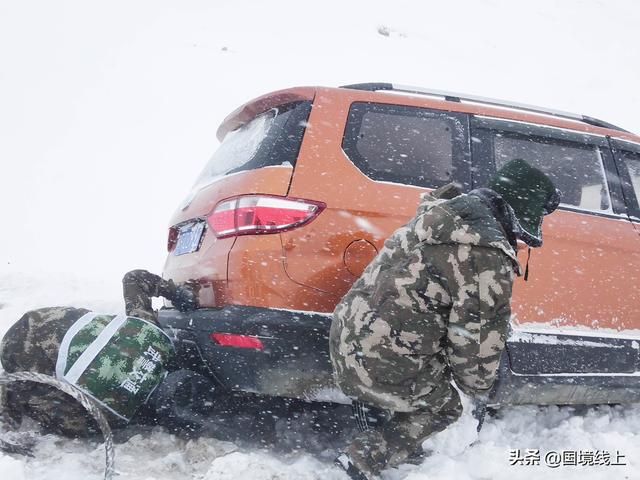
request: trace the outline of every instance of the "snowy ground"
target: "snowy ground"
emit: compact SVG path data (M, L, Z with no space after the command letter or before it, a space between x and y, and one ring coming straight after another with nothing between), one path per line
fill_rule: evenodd
M404 466L398 470L388 470L383 476L383 480L497 480L560 479L573 480L596 479L640 479L636 461L640 452L637 433L640 428L640 408L606 408L577 413L567 408L555 408L513 408L501 413L501 418L489 420L477 445L465 450L459 442L460 432L436 442L441 449L419 466ZM186 443L162 432L154 431L133 437L125 444L117 446L117 468L122 474L119 478L130 480L165 479L242 480L347 480L346 476L335 468L330 461L303 453L278 455L262 450L240 450L232 444L202 439ZM84 443L45 439L37 452L37 459L27 463L7 457L0 458L3 478L15 480L50 478L79 479L100 478L104 455L101 447L90 448ZM552 468L545 466L509 466L509 451L516 448L539 448L542 455L551 450L622 451L629 466L585 466Z
M0 335L28 308L70 304L108 312L121 310L120 277L127 270L140 267L161 271L168 220L216 145L215 130L225 115L244 101L271 90L297 85L336 85L369 81L387 81L495 97L588 114L640 133L638 84L640 64L637 36L640 7L634 0L600 1L408 1L230 1L22 1L0 0L0 222ZM488 421L477 444L464 451L471 425L463 422L432 441L435 452L423 465L386 473L385 479L525 479L640 479L640 406L576 410L569 408L508 408ZM124 479L346 479L331 464L329 454L276 453L205 439L187 443L160 431L143 431L117 447L117 467ZM0 479L100 478L103 458L100 446L46 437L39 446L37 458L29 461L0 455ZM539 449L542 455L552 450L620 451L627 466L587 467L509 466L510 449Z
M425 444L436 452L420 466L404 466L384 473L383 480L426 480L561 479L592 480L605 478L618 479L640 479L637 461L640 457L640 405L631 407L606 407L583 409L548 407L519 407L503 409L494 417L487 420L480 436L480 441L470 448L464 448L475 438L473 421L468 417ZM332 451L311 454L303 450L287 453L278 453L264 449L243 447L211 439L184 441L160 430L142 430L125 442L116 445L116 466L123 480L176 479L230 480L347 480L346 476L331 465ZM3 330L25 310L39 305L68 304L104 311L116 311L121 308L118 289L109 283L92 278L64 275L54 278L39 274L33 276L17 274L1 278L0 297L5 302L0 312L0 324ZM25 460L0 454L0 478L9 480L42 479L88 480L101 478L105 452L100 445L49 436L40 440L35 459ZM626 466L585 466L550 468L544 464L544 455L549 451L608 451L614 458L617 451L625 455ZM511 449L540 449L541 466L511 466L509 461ZM312 439L303 439L303 445Z
M420 466L404 466L399 470L386 471L383 480L494 480L542 479L593 480L605 478L616 479L640 479L638 464L640 451L640 404L632 407L606 407L583 409L548 407L515 407L501 410L496 417L488 418L480 436L480 441L470 448L465 448L474 438L472 419L466 417L458 424L426 443L435 453ZM116 466L123 480L176 479L230 480L348 480L331 462L332 452L310 453L303 451L279 453L263 449L240 447L231 443L207 439L186 442L160 430L142 430L124 443L116 444ZM0 311L1 334L23 311L37 306L59 304L84 306L103 311L118 311L121 307L117 282L113 284L91 277L60 275L54 278L43 274L13 274L0 277L0 296L4 304ZM35 459L27 460L0 455L0 478L9 480L44 479L86 480L101 478L105 454L100 445L46 436L39 444ZM550 468L544 464L544 455L550 451L608 451L614 459L617 451L625 455L626 466L585 466ZM512 449L540 449L540 466L511 466L509 460Z

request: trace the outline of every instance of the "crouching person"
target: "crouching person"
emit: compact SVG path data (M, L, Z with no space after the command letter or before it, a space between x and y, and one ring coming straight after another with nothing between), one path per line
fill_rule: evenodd
M151 303L151 297L162 296L171 301L176 308L184 311L197 308L197 292L189 285L176 285L144 270L133 270L123 277L123 286L126 314L116 315L99 314L82 308L61 307L43 308L28 312L9 329L0 343L0 360L5 371L11 373L25 371L49 375L68 383L95 400L102 408L112 426L124 426L131 420L165 377L174 352L172 342L160 327ZM72 437L83 437L100 431L94 420L74 398L51 386L27 382L15 382L6 386L2 396L1 413L17 424L26 415L38 422L45 431Z
M522 272L516 255L517 239L532 247L542 246L541 227L543 215L551 213L558 205L559 193L546 175L521 160L513 160L505 165L493 178L488 186L461 195L452 184L423 196L416 215L408 224L395 232L334 310L330 336L330 351L337 383L346 394L370 407L389 410L391 415L388 421L360 434L335 460L354 480L367 480L382 470L405 462L408 457L421 454L423 440L457 420L462 411L460 397L451 380L465 393L477 398L488 395L495 378L509 323L512 286L515 276Z

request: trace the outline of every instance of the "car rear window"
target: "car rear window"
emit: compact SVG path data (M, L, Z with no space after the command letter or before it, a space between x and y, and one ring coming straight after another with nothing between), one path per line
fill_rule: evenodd
M343 149L352 162L366 175L371 179L427 187L438 187L453 180L454 158L459 141L455 133L462 130L456 119L444 113L421 108L396 105L357 102L351 105L343 143Z
M275 107L257 116L252 120L226 135L224 139L195 182L195 188L200 187L212 182L223 176L242 171L257 169L264 167L284 165L294 167L304 134L311 108L311 101L302 101Z

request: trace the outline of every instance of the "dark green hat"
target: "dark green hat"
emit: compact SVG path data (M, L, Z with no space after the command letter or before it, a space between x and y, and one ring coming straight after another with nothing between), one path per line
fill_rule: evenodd
M498 193L512 208L519 223L521 231L519 238L532 247L538 247L542 245L542 224L543 216L548 214L555 210L560 200L560 193L548 176L522 159L514 159L505 164L489 181L488 187Z

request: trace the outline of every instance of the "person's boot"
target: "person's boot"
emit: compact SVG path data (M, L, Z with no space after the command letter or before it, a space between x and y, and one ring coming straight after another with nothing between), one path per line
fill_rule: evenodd
M371 480L374 478L371 476L366 474L361 470L357 467L353 461L347 453L342 452L334 459L334 464L346 472L350 479L355 480Z
M425 459L433 453L430 449L426 451L421 447L420 448L411 453L404 461L403 463L415 465L421 465Z
M372 480L378 477L379 472L386 467L388 459L386 455L386 442L379 430L369 430L358 435L341 451L335 461L336 464L346 472L352 480Z

